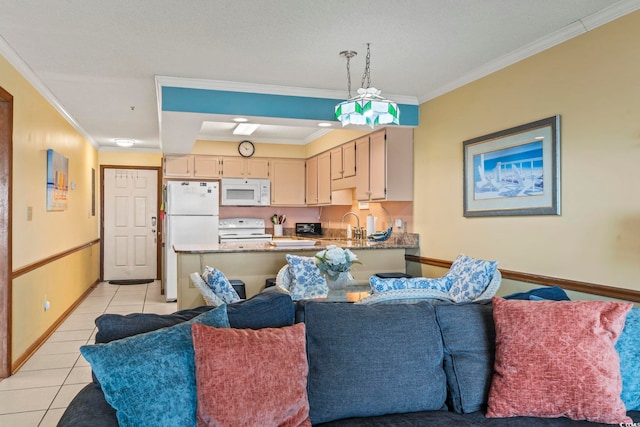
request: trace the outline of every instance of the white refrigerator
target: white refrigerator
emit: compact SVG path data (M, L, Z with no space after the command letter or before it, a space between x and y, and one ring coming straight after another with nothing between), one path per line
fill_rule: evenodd
M164 270L164 280L165 300L170 301L176 301L178 285L177 268L177 254L173 249L173 245L180 244L213 244L218 243L219 211L219 182L169 181L166 185L165 212Z

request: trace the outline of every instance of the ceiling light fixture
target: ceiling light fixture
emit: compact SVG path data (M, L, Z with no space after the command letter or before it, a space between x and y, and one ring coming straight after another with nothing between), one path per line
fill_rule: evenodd
M317 125L317 126L322 127L331 127L332 125L331 123L327 122L319 122Z
M133 139L121 138L117 138L113 140L118 146L123 147L131 147L137 142Z
M239 123L235 128L233 131L234 136L235 135L239 135L248 136L252 134L260 125L259 124L245 123Z
M343 51L339 54L347 59L348 99L340 103L335 106L335 117L345 126L349 124L362 125L366 124L373 128L377 125L386 124L399 124L399 116L400 112L396 103L380 96L381 91L374 87L370 87L370 44L367 42L367 52L365 69L357 96L351 97L350 59L358 54L354 51Z
M243 123L248 121L248 119L243 117L238 117L233 119L235 123L236 122L239 123Z

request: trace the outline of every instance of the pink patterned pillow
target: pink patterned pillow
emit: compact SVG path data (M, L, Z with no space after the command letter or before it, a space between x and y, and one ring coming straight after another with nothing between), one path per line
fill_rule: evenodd
M615 349L615 344L623 328L627 312L631 309L632 303L596 301L534 301L510 300L494 297L493 302L496 339L495 371L489 394L487 417L530 416L552 418L564 416L572 419L615 424L633 422L626 414L625 407L621 399L621 378L618 355Z
M269 425L286 427L311 426L309 415L309 406L306 389L308 370L305 339L305 327L302 322L293 326L255 330L247 329L228 329L214 328L196 324L192 325L192 332L195 355L197 399L197 426L265 426Z

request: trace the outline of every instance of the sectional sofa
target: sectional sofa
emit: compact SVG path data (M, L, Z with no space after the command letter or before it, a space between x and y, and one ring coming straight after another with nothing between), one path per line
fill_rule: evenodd
M294 303L288 295L267 291L245 301L215 308L202 307L166 315L104 315L97 319L97 345L81 349L91 364L97 378L75 397L60 420L60 427L136 425L196 425L447 426L588 426L640 422L637 341L640 317L630 303L501 299L470 303L422 301L366 305L305 300Z

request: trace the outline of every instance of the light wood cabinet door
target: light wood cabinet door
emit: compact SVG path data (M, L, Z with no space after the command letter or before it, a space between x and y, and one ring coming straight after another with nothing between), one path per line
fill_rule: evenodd
M244 158L238 157L222 157L222 177L227 178L245 178L245 165Z
M217 156L194 156L194 177L205 178L217 178L221 177L221 171L220 158Z
M356 189L355 194L357 200L366 201L370 199L370 194L369 177L370 173L369 168L369 135L355 140L356 150L356 165L357 169L356 178Z
M270 171L271 173L271 204L276 206L280 205L285 206L305 206L305 159L272 159Z
M331 167L332 155L328 152L318 155L318 204L322 205L331 203Z
M338 146L330 151L330 180L338 180L343 178L343 164L342 147Z
M319 157L315 156L306 160L306 165L305 169L306 177L306 198L305 200L307 205L318 205L318 158Z
M369 166L369 181L370 199L375 200L386 199L386 178L387 174L386 159L386 144L385 131L371 133L369 140L369 157L370 161Z
M165 155L164 158L164 177L192 177L194 168L194 159L192 155Z
M342 145L343 178L348 178L356 175L356 149L355 147L356 141L351 141Z
M248 159L244 159L246 162L246 178L265 179L269 179L269 167L270 161L266 158L250 158Z

